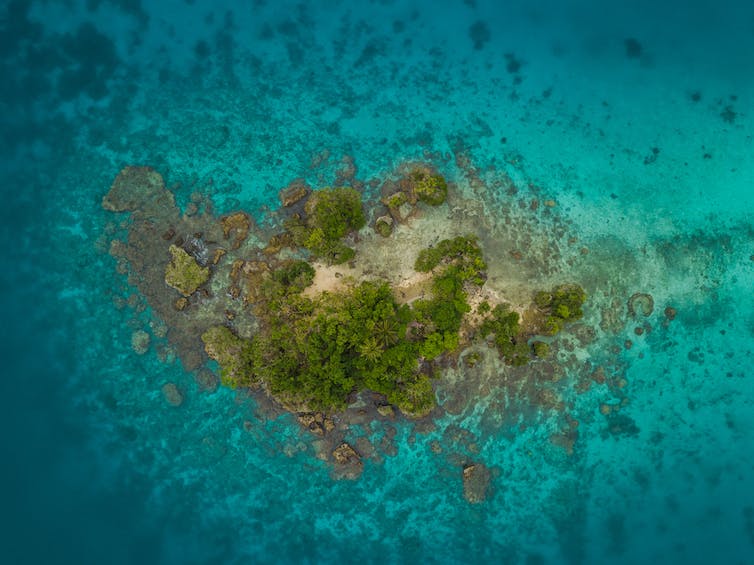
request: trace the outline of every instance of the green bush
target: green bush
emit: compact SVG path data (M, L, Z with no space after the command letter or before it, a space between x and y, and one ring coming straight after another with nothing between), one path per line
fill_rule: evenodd
M520 318L518 313L510 310L506 305L499 304L493 309L490 316L484 320L480 328L480 333L483 338L492 335L494 343L500 355L507 362L514 365L526 364L529 358L529 350L525 340L520 334Z
M311 285L314 279L315 274L315 270L308 262L300 260L286 262L279 268L272 272L272 279L276 282L286 287L295 292L299 292Z
M296 244L308 249L316 255L325 258L329 263L338 264L351 260L355 254L354 250L344 245L340 240L349 233L361 229L366 223L360 194L352 188L330 188L313 192L305 206L306 215L305 219L291 219L286 222L286 228L291 234Z
M399 208L409 200L404 192L396 192L387 198L384 202L390 209L395 210Z
M255 369L255 357L256 353L255 342L238 337L228 328L224 326L214 326L205 331L201 337L204 344L205 350L209 357L217 362L221 369L220 377L223 384L232 388L240 386L252 386L258 383L258 375Z
M532 344L532 351L535 356L539 358L545 358L549 353L550 348L548 344L544 342L540 341L534 341Z
M581 286L574 284L565 284L555 287L551 292L543 291L536 292L533 299L537 307L546 312L547 316L541 329L542 333L552 336L558 333L566 324L584 317L582 307L586 299L586 293Z
M480 285L484 283L484 272L487 266L483 259L476 237L472 236L460 236L455 238L440 241L437 245L420 251L415 262L415 270L419 272L428 272L439 266L441 262L454 265L458 268L458 274L462 281L470 280L474 283Z
M447 184L445 179L442 175L436 174L432 174L428 171L424 170L418 170L411 173L411 179L413 182L414 193L419 200L427 204L434 206L438 206L445 202L447 195Z

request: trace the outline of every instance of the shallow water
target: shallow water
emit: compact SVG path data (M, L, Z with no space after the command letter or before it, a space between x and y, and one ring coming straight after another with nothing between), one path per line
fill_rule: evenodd
M3 560L10 563L405 562L606 563L750 563L754 554L754 430L752 352L754 325L754 129L754 7L744 2L627 2L609 6L591 1L541 2L344 2L95 2L9 2L0 9L2 66L0 164L4 178L2 298L4 492ZM342 157L353 156L360 179L377 178L408 159L430 158L468 195L475 193L455 158L463 147L487 188L482 196L490 225L509 239L500 249L500 278L510 251L525 245L533 257L558 248L545 274L538 259L516 267L536 281L580 280L591 294L584 322L595 329L595 340L563 353L563 378L534 378L519 386L489 358L473 373L457 375L457 391L478 388L486 393L477 405L449 412L429 431L396 424L396 453L367 463L359 481L334 481L292 416L268 420L254 402L225 389L204 393L170 354L149 310L107 252L107 238L117 227L99 204L119 169L131 163L159 169L184 207L195 190L211 195L220 212L242 207L258 215L278 206L277 191L299 176L320 187L333 182ZM626 300L637 291L653 294L652 330L636 336L634 323L612 328L605 317L613 299L624 318ZM486 502L472 506L464 500L459 462L470 457L492 468L492 490ZM131 348L132 333L140 328L152 334L149 352L138 356ZM175 382L186 398L178 409L166 404L160 387ZM579 422L576 443L564 442L565 413ZM553 199L556 207L531 214L518 204ZM493 187L505 176L520 190L515 197ZM529 402L552 392L562 409ZM589 379L598 366L607 374L603 385ZM664 324L668 304L678 310L675 320Z

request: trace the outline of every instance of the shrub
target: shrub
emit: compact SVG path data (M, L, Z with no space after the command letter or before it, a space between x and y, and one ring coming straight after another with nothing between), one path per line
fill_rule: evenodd
M534 355L539 358L545 358L549 353L550 348L548 344L544 342L540 341L534 341L532 344L532 350Z
M556 335L567 323L583 318L582 306L586 299L586 293L581 286L574 284L566 284L555 287L551 292L541 291L534 294L534 303L548 314L540 331L546 335Z
M289 220L285 225L297 244L308 249L313 253L324 258L329 262L337 264L345 262L353 258L355 252L339 241L350 232L360 230L366 223L360 194L352 188L331 188L317 191L310 196L305 206L306 216L304 220Z
M221 369L220 377L223 384L232 388L255 385L259 380L254 368L255 344L251 341L238 337L228 328L224 326L214 326L205 331L201 336L207 355L219 364Z
M428 170L420 169L411 173L410 177L413 182L414 193L419 200L427 204L434 206L438 206L445 202L447 195L447 184L445 179L442 175L436 174L431 174Z
M314 279L315 271L313 267L306 261L299 260L287 262L281 267L272 272L272 279L276 282L282 285L291 291L295 292L299 292L311 285Z

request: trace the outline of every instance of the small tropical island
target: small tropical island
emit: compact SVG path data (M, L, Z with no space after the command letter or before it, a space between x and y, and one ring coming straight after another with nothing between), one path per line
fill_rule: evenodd
M446 207L454 186L429 163L407 163L366 196L366 190L345 185L315 189L298 180L280 191L281 208L262 226L243 210L216 217L211 201L196 193L182 213L160 174L149 167L124 167L102 201L105 210L130 214L121 225L128 237L111 241L110 253L167 327L166 333L187 370L203 372L205 381L211 381L204 367L210 367L224 386L249 392L290 413L308 430L328 440L325 456L348 477L358 476L362 467L360 452L345 440L350 414L364 418L430 420L438 407L434 384L447 367L473 367L480 357L479 348L490 348L509 367L521 367L549 358L551 338L582 316L586 293L579 285L567 280L551 288L531 289L529 303L512 304L487 287L488 253L476 233L454 232L452 220L438 233L434 214ZM464 467L464 481L474 482L474 466Z

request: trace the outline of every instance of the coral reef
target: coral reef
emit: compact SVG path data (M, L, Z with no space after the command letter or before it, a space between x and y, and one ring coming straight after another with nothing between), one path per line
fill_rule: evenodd
M383 426L403 416L419 423L463 407L473 396L458 383L454 391L443 377L449 368L478 372L487 371L490 344L510 370L530 369L532 378L521 382L554 381L562 370L550 359L559 346L552 336L581 317L586 294L578 284L561 285L514 304L489 289L489 266L484 254L483 223L470 214L457 226L454 220L477 205L471 200L452 212L444 205L453 186L429 164L412 163L399 167L397 175L371 185L379 190L380 201L365 199L352 162L339 180L353 185L313 190L302 181L295 181L279 192L282 207L259 225L243 210L215 218L210 202L197 192L191 213L181 213L159 174L146 167L125 167L103 200L104 209L130 214L127 238L111 242L111 253L162 322L160 335L168 339L187 370L193 371L201 390L212 391L220 384L252 393L270 413L292 412L303 427L319 439L318 455L333 464L337 478L356 478L363 470L363 458L378 457L366 437L351 445L349 428L379 419ZM477 503L487 497L490 471L480 463L468 464L463 473L465 498ZM561 396L532 386L523 392L545 410L563 410ZM184 402L184 392L170 382L161 389L166 402L176 407ZM138 354L149 348L149 334L135 332L134 347ZM387 435L378 448L388 455L393 448ZM373 231L363 232L369 208ZM473 187L480 183L468 168Z

